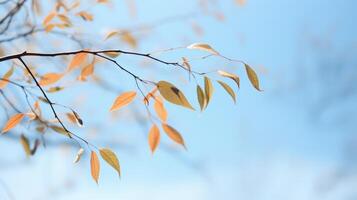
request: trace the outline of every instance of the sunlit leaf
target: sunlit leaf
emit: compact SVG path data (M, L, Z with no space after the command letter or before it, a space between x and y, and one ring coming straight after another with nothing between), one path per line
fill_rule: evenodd
M109 149L105 148L101 149L100 150L100 154L103 159L118 172L119 178L121 175L121 173L119 161L117 157L114 152Z
M41 86L45 86L56 83L58 81L63 77L63 74L57 73L48 73L44 75L43 75L39 81L39 83Z
M81 147L78 151L74 160L73 163L76 163L80 161L78 160L80 160L83 153L84 153L84 149L82 148Z
M25 115L24 113L20 113L16 114L11 117L10 118L6 123L2 130L2 134L7 132L15 127L21 122Z
M255 72L248 64L244 64L245 66L248 77L253 86L259 91L261 91L260 87L259 86L259 82L258 77Z
M186 148L183 137L181 135L178 131L169 125L165 124L162 124L162 127L164 131L168 136L170 139L177 143L181 145L186 149Z
M178 105L194 110L194 109L188 101L182 92L176 87L170 83L165 81L159 81L157 84L158 89L160 93L163 97L166 100L174 104Z
M31 155L31 151L29 141L27 137L22 134L21 134L20 138L20 142L23 147L24 150L26 155L29 156Z
M166 122L167 120L167 112L164 106L164 104L160 97L156 97L154 105L154 108L158 116L162 121Z
M150 150L151 150L153 154L154 153L160 141L160 132L158 127L154 124L151 128L149 132L148 139Z
M217 82L222 86L225 90L232 98L234 102L235 104L236 102L236 96L234 90L227 84L223 82L218 80Z
M201 112L202 111L203 111L206 106L206 97L202 89L198 84L197 86L197 98L200 105Z
M78 67L84 62L85 62L88 54L86 53L79 53L75 55L74 55L68 67L68 71L70 71Z
M110 111L114 111L119 109L129 104L134 100L136 96L136 92L134 91L128 91L130 92L125 92L118 96L114 102L111 108L110 107Z
M90 165L91 169L91 173L92 177L97 184L98 184L99 175L100 171L100 164L97 154L93 151L91 151Z
M204 43L194 43L186 47L189 49L193 49L202 50L210 53L215 55L219 55L220 54L209 45Z
M238 76L231 73L226 72L221 70L216 71L218 72L218 74L224 77L226 77L232 79L237 85L239 89L240 86L240 80Z
M206 107L207 107L212 97L214 90L214 88L211 81L208 77L205 76L204 78L205 90Z
M9 80L9 79L12 75L14 71L14 67L12 67L4 74L3 79L6 79L4 80L0 80L0 89L4 88L8 83L9 82L5 80Z

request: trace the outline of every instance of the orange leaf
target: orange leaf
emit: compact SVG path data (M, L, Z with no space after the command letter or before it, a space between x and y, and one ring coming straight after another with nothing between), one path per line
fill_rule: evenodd
M167 112L164 106L162 99L160 97L156 97L155 103L154 104L154 108L158 116L162 121L166 122L167 120Z
M60 80L63 76L63 74L57 73L48 73L42 76L40 81L39 82L40 85L43 86L49 85L54 83Z
M166 133L170 139L171 139L175 142L181 145L186 149L186 148L183 137L181 135L178 131L169 125L165 124L162 124L162 127L163 129Z
M93 151L91 151L91 156L90 160L91 172L92 177L98 185L99 174L100 172L100 164L97 154Z
M159 90L157 89L159 88L155 87L144 97L144 102L147 106L149 103L150 98L154 98L155 96L154 97L155 93Z
M14 71L14 67L12 67L4 74L3 79L6 79L4 80L0 80L0 89L4 88L8 83L9 82L5 80L8 80L10 78Z
M151 128L149 132L148 139L149 145L152 152L153 153L154 153L160 141L160 132L158 127L154 124Z
M22 113L17 113L19 114L16 114L9 119L5 125L1 133L4 133L10 130L20 123L24 117L26 115Z
M81 17L83 20L88 21L93 21L93 15L88 13L89 12L82 11L80 12L78 12L77 15Z
M114 102L110 110L110 111L114 111L119 109L129 104L134 100L136 96L136 92L134 91L128 91L130 92L125 92L118 96Z
M87 53L79 53L75 55L74 55L68 67L68 71L70 71L78 67L85 61L87 57Z
M43 25L47 25L56 15L56 13L54 12L52 12L48 14L43 21Z

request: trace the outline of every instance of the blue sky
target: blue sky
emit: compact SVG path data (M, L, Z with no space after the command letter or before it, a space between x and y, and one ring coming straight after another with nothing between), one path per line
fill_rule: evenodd
M218 4L227 17L223 23L214 19L200 17L196 20L206 31L202 38L195 37L189 29L187 23L178 22L158 27L139 48L144 52L189 44L193 42L206 42L226 56L244 60L257 69L264 92L256 92L250 85L241 66L216 59L209 59L197 63L197 69L223 64L226 69L233 70L242 77L242 87L238 94L237 105L233 105L227 95L217 87L215 95L208 109L203 113L187 111L168 104L170 122L184 135L188 147L188 151L173 147L173 155L159 148L155 155L151 156L148 150L145 138L140 136L139 129L134 123L123 121L114 122L116 129L111 126L102 127L101 131L106 132L105 136L123 139L135 146L134 150L117 148L123 170L123 177L119 181L111 169L103 165L99 187L90 178L87 156L80 165L73 165L72 160L75 150L63 147L56 149L49 148L22 164L0 169L0 180L4 182L17 199L64 199L68 200L93 199L183 199L187 200L220 199L234 200L239 199L267 200L292 199L304 200L313 199L357 199L355 191L357 180L356 174L351 174L349 178L327 192L321 192L317 189L343 165L342 161L344 145L350 136L335 128L334 124L322 125L311 120L307 106L312 98L296 85L299 65L315 67L310 62L304 63L305 59L315 59L310 53L310 37L329 38L337 51L356 44L355 12L356 2L352 0L339 1L277 0L247 0L245 7L239 7L229 0L221 0ZM151 1L137 1L138 15L134 23L149 22L193 10L196 6L190 1ZM117 25L131 26L124 6L118 3L118 13L108 12L106 7L97 10L94 35L102 35L108 28ZM92 106L82 111L89 122L102 121L91 114L94 109L106 107L116 95L97 90L91 90L91 86L86 85L81 88L75 88L69 93L81 90L90 97L94 96L101 100L104 106L99 105L94 97L86 104ZM15 156L24 157L19 144L1 140L1 144L9 153L3 156L5 160ZM149 70L141 71L132 67L132 69L151 77L169 78L176 77L167 72L157 75ZM194 97L194 86L176 82L188 95ZM0 188L0 199L7 199L5 192ZM128 87L134 86L123 78L124 85ZM56 97L64 101L70 97ZM344 131L351 131L346 127ZM129 57L127 62L132 63Z

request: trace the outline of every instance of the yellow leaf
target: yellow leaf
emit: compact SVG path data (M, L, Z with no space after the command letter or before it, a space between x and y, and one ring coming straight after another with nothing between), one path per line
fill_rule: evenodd
M154 153L160 141L160 132L158 127L154 124L151 128L149 132L148 139L149 144L150 148L150 151L151 149L152 153Z
M119 161L117 157L114 152L113 152L109 149L103 148L105 149L100 149L100 154L103 159L118 172L119 178L121 175L120 166Z
M3 79L6 79L4 80L0 80L0 89L3 89L8 83L9 82L5 80L8 80L10 78L14 71L14 67L12 67L4 74Z
M244 64L245 66L248 77L253 86L259 91L263 91L259 88L259 82L258 77L255 72L248 64Z
M240 81L239 77L233 74L220 70L219 70L217 71L220 76L221 74L221 76L229 78L236 82L236 83L239 89L240 85Z
M20 141L27 156L30 156L31 155L31 151L28 139L22 134L20 138Z
M119 56L121 54L118 52L105 52L104 54L112 58L115 58Z
M219 55L220 54L209 45L204 43L194 43L186 47L189 49L194 49L206 51L210 53L215 55Z
M106 35L105 40L106 40L114 36L120 34L116 31L112 31L110 32Z
M126 31L122 31L121 34L121 40L123 41L133 48L136 48L137 44L137 42L133 35L130 32Z
M67 132L63 127L54 125L52 125L48 127L50 128L54 131L60 134L62 134L69 137L70 135L71 134Z
M56 25L54 24L49 24L45 26L45 30L47 33L51 31L52 29L56 27Z
M178 105L194 110L194 109L188 101L184 95L180 90L170 83L165 81L159 81L157 84L158 89L160 93L163 97L166 100L174 104Z
M186 149L186 148L183 137L181 135L178 131L169 125L165 124L162 124L162 127L164 131L168 136L170 139L177 143L181 145Z
M1 134L2 132L2 134L7 132L16 126L21 122L25 115L24 113L20 113L16 114L11 117L10 118L7 122L3 128Z
M158 116L162 121L166 122L167 120L167 112L164 106L164 104L162 100L161 101L160 97L156 97L155 103L154 104L154 108Z
M79 12L76 14L81 17L83 20L88 21L93 21L93 15L88 13L89 12L83 11Z
M130 92L125 92L118 96L114 102L110 110L111 112L119 109L129 104L134 100L136 96L136 92L134 91L128 91Z
M236 96L233 89L227 84L221 81L217 81L225 90L232 98L234 102L235 104L236 102Z
M87 57L87 53L79 53L75 55L74 55L68 67L68 71L70 71L78 67L84 62L85 62Z
M205 87L206 103L206 107L207 107L212 97L214 90L214 88L211 81L208 77L205 76L204 79Z
M48 14L44 19L42 23L44 24L42 25L47 25L56 15L56 13L54 12L52 12Z
M40 80L39 83L41 86L45 86L56 83L58 81L63 77L63 74L57 73L48 73L44 75L43 75Z
M60 19L60 20L66 24L71 24L71 23L70 19L66 16L62 14L60 14L56 16Z
M97 154L93 151L91 151L91 156L90 160L91 172L92 177L98 185L99 174L100 172L100 164Z
M198 103L199 101L201 111L203 111L203 110L206 106L206 98L204 93L202 89L198 84L197 86L197 93Z
M76 156L73 162L74 163L80 162L79 161L81 157L84 152L84 149L82 148L80 148L79 151L78 151Z

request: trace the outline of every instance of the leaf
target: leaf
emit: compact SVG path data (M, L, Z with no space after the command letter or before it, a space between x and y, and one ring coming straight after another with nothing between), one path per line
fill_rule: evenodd
M240 81L239 77L233 74L220 70L216 71L218 72L218 74L224 77L226 77L232 79L237 85L239 89L240 87Z
M115 58L119 56L121 54L118 52L105 52L104 54L112 58Z
M182 58L183 62L183 66L187 69L189 74L188 73L190 79L191 72L192 70L191 69L191 65L189 64L189 60L187 58L183 57Z
M204 78L205 88L205 95L206 103L205 107L207 107L212 97L214 90L214 88L211 81L208 77L205 76Z
M83 20L88 21L93 21L93 15L85 11L81 11L76 14L76 15L80 16Z
M21 122L25 115L24 113L20 113L16 114L11 117L10 118L7 122L3 128L1 134L2 132L2 134L7 132L15 127Z
M110 32L106 35L105 40L106 40L114 36L120 34L116 31L112 31Z
M74 111L72 111L73 114L79 127L82 127L83 125L83 121L80 117L78 113Z
M165 81L159 81L157 84L158 89L160 93L163 97L166 100L174 104L178 105L194 110L194 109L188 101L184 95L180 90L170 83Z
M81 157L84 152L84 149L82 148L80 148L79 151L78 151L76 156L73 162L74 163L80 162L79 161Z
M23 134L21 134L20 139L21 145L22 145L25 152L27 156L30 156L31 155L31 151L29 141Z
M186 149L186 148L183 137L181 135L178 131L169 125L165 124L162 124L162 127L164 131L168 136L170 139L177 143L181 145Z
M87 53L77 53L79 54L75 54L72 59L68 67L68 71L70 71L78 67L85 61L87 57Z
M160 132L158 127L154 124L151 128L149 132L148 139L150 150L151 150L153 154L154 153L156 149L159 144L160 140Z
M57 17L64 23L70 25L71 23L70 19L65 15L61 14L57 15Z
M155 87L144 97L144 101L145 105L149 105L149 102L150 98L155 98L155 93L159 90L157 89L159 88Z
M126 43L133 48L136 48L137 46L137 42L133 35L128 31L122 31L121 34L121 40Z
M134 100L136 96L136 92L134 91L128 91L130 92L125 92L118 96L114 102L110 110L111 112L119 109L129 104Z
M217 82L222 86L225 90L232 98L234 102L235 104L236 102L236 96L233 89L227 84L223 82L218 80Z
M198 84L197 87L197 98L200 105L201 112L202 111L203 111L206 106L206 98L204 93L202 89Z
M94 72L94 63L91 63L87 65L82 69L81 73L81 77L85 78L84 79L89 76L93 74Z
M154 105L154 108L158 116L162 121L166 122L167 120L167 112L162 101L159 97L156 97Z
M220 54L209 45L204 43L194 43L186 47L189 49L194 49L206 51L210 53L215 55L219 55Z
M120 166L119 161L117 157L114 152L113 153L110 149L104 148L99 150L100 152L101 157L111 166L118 172L119 178L121 175Z
M259 82L258 77L255 72L248 64L244 64L245 66L248 77L253 86L259 91L263 91L259 88Z
M91 151L91 156L90 160L91 172L92 177L97 184L98 184L99 175L100 171L100 164L97 154L93 151Z
M42 25L47 25L56 15L56 13L54 12L52 12L48 14L44 19L42 23L44 24Z
M43 75L40 80L39 83L41 86L45 86L56 83L58 81L63 77L63 74L57 73L48 73L44 75Z
M67 132L63 127L55 125L52 125L48 127L50 128L54 131L60 134L70 137L70 133Z
M54 87L50 87L47 91L47 92L52 93L58 92L64 89L64 87L56 86Z
M2 89L7 85L9 81L5 81L8 80L10 78L14 71L14 67L12 67L4 74L3 79L6 79L4 80L0 80L0 89Z

